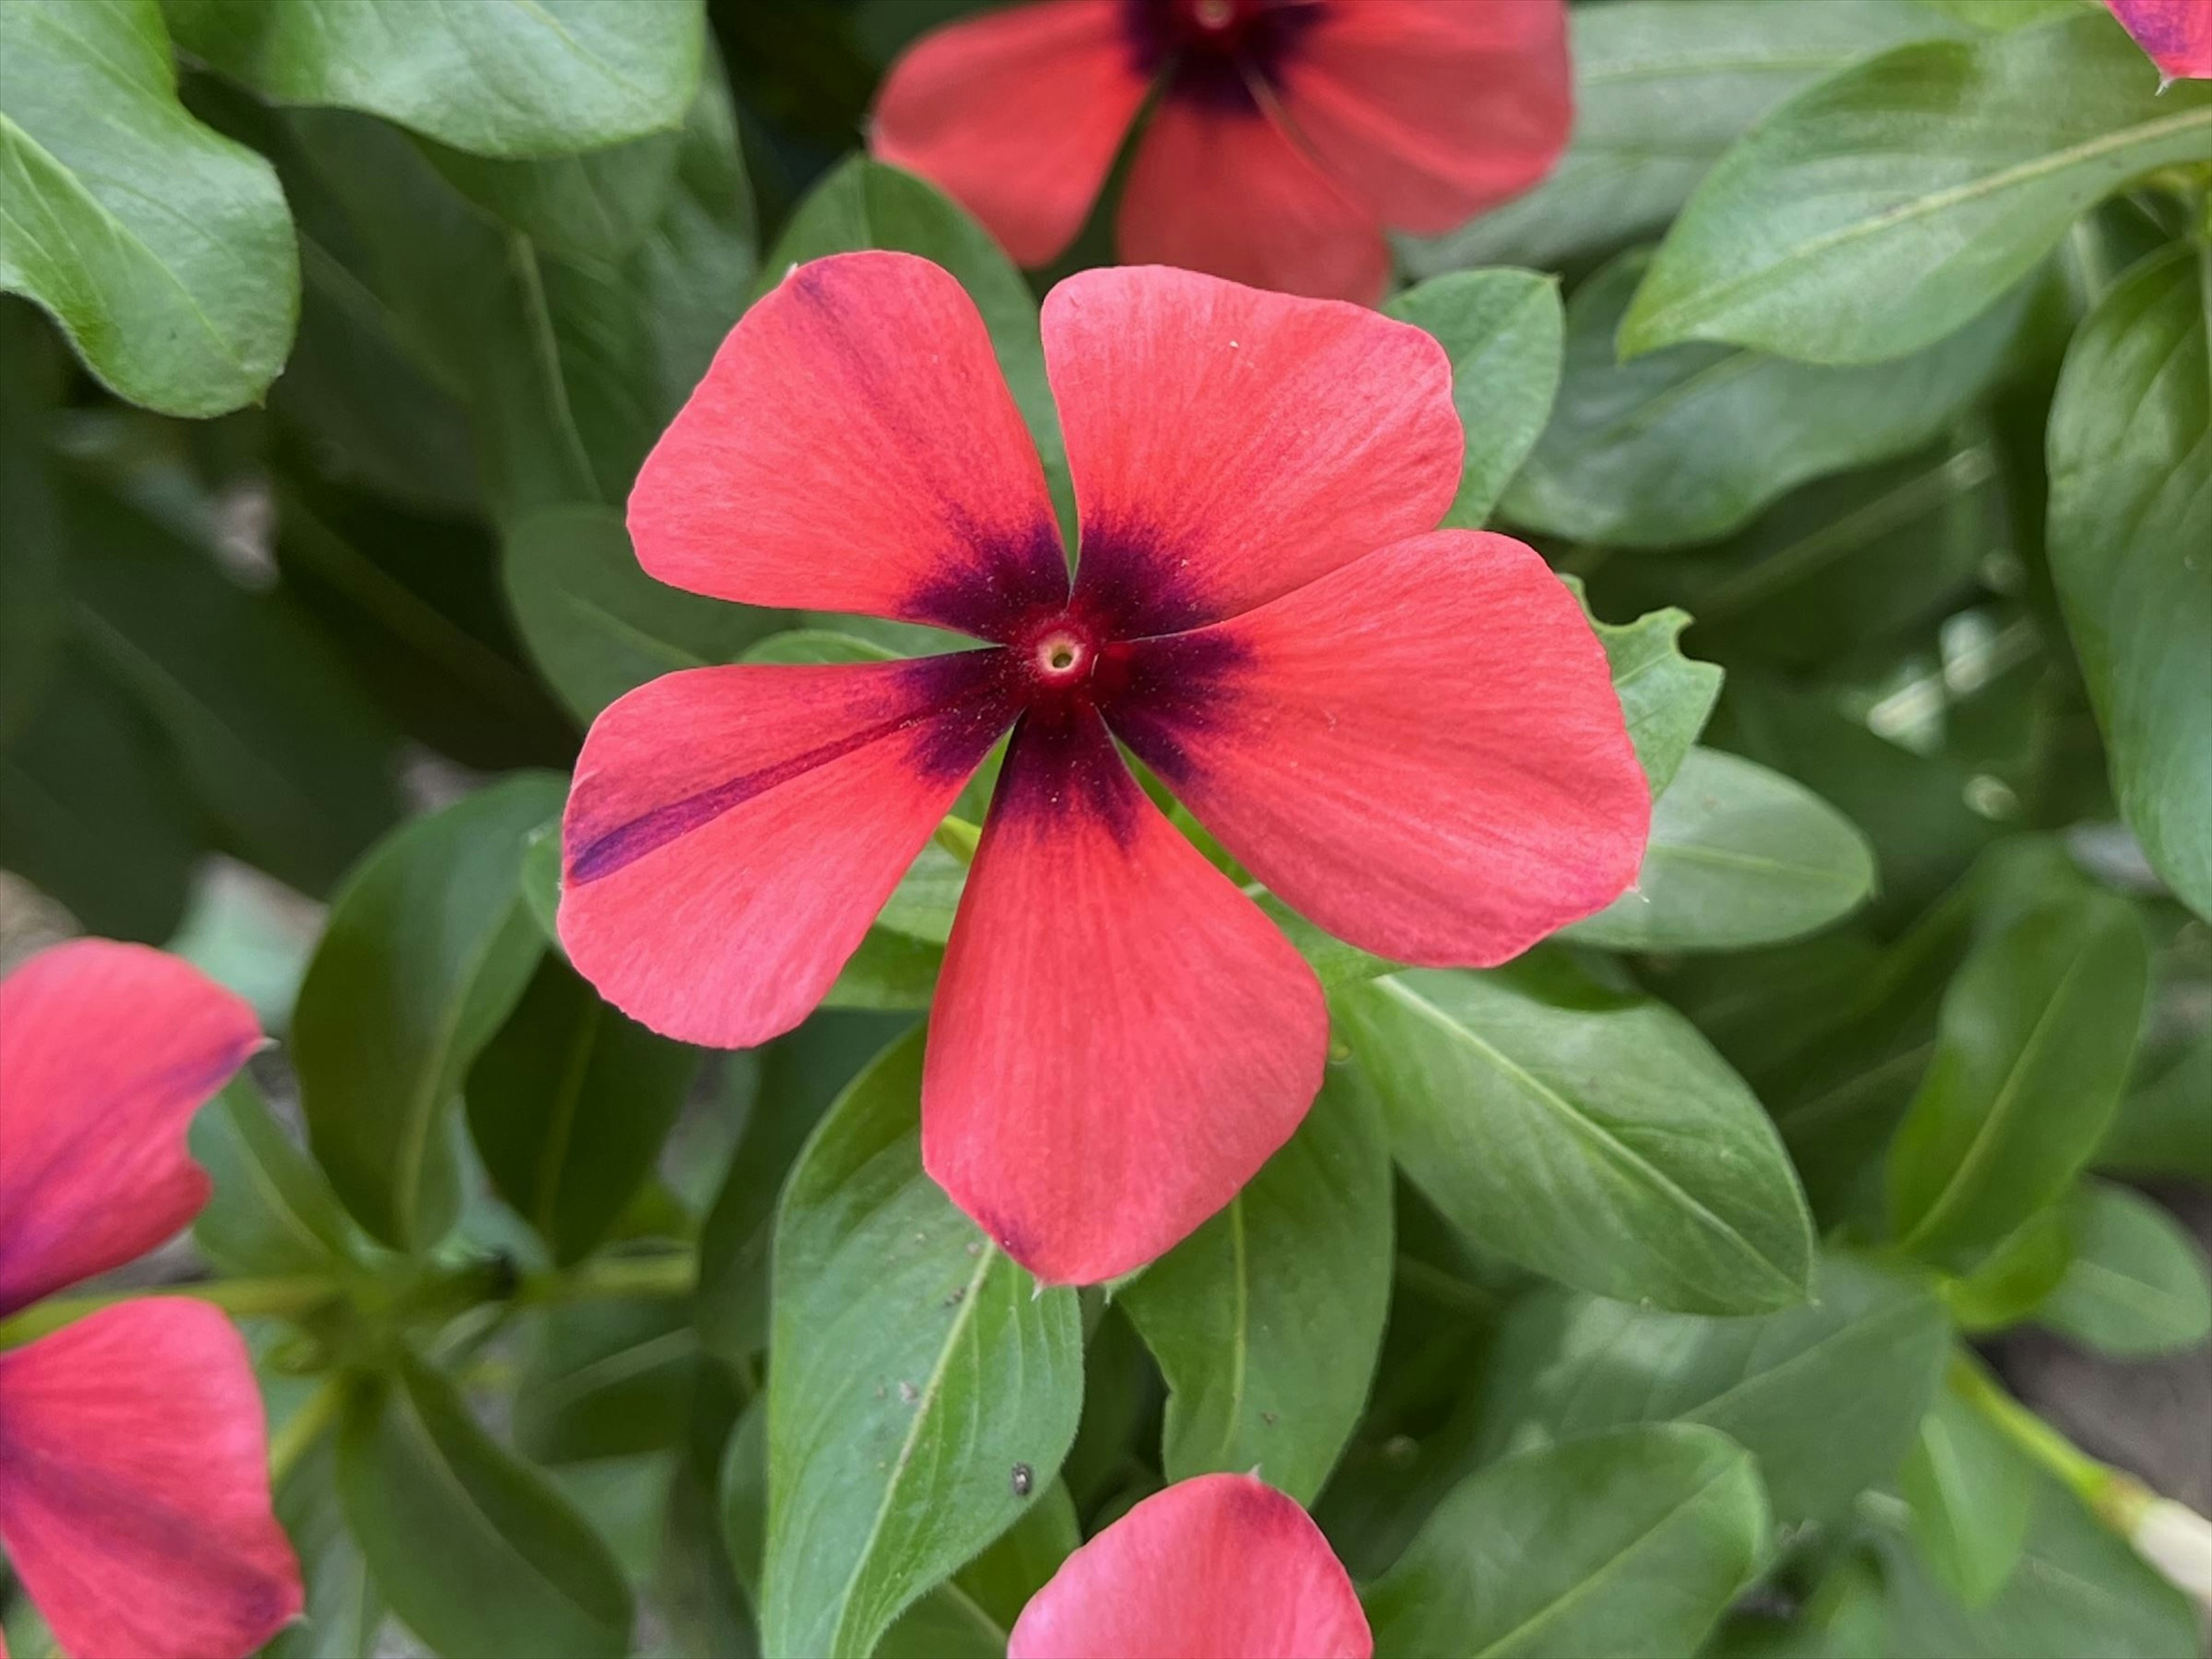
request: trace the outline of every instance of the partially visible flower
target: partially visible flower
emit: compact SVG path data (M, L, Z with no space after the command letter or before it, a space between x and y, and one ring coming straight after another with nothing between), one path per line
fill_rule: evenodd
M1395 962L1489 967L1619 896L1641 860L1650 805L1602 651L1576 600L1534 550L1500 535L1431 529L1455 497L1464 447L1443 349L1419 330L1344 303L1298 300L1159 267L1085 271L1045 300L1041 331L1081 522L1072 586L1042 467L972 302L946 272L911 255L870 251L803 264L746 314L639 475L629 524L646 572L693 592L772 607L854 611L960 629L988 645L907 662L701 667L655 679L607 707L586 736L566 812L560 933L575 968L632 1018L682 1041L741 1048L792 1028L813 1010L993 744L1012 732L934 996L922 1085L922 1158L930 1174L1011 1255L1048 1283L1096 1283L1153 1259L1223 1206L1297 1127L1324 1074L1328 1016L1320 983L1280 931L1171 823L1122 760L1124 743L1272 893L1325 929Z
M2166 80L2212 78L2212 0L2106 0L2110 9L2155 64Z
M1532 186L1548 172L1566 143L1571 120L1571 83L1562 0L1042 0L951 25L921 39L892 67L880 96L870 140L876 155L933 180L975 214L1023 265L1044 265L1065 249L1080 228L1150 90L1159 89L1133 153L1118 213L1117 238L1124 261L1175 264L1291 293L1374 303L1389 270L1382 227L1436 234Z
M1221 1474L1186 1480L1144 1500L1072 1554L1025 1607L1008 1639L1008 1659L1368 1659L1373 1646L1368 1623L1350 1579L1317 1527L1293 1499L1250 1476Z
M304 1599L295 1557L270 1508L264 1411L244 1344L224 1315L201 1303L149 1297L113 1305L0 1357L0 1543L64 1651L76 1659L223 1659L253 1651L301 1611ZM175 1234L207 1200L210 1180L185 1155L185 1133L193 1111L233 1075L263 1040L250 1006L184 963L145 947L87 939L42 951L0 982L0 1317L78 1280L122 1265Z

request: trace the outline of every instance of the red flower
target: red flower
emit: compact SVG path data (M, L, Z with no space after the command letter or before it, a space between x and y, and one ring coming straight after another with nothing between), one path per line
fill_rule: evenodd
M1070 1556L1023 1611L1008 1640L1008 1659L1367 1659L1373 1650L1369 1626L1348 1577L1318 1528L1293 1499L1249 1476L1214 1474L1182 1481L1144 1500Z
M863 252L804 265L744 316L639 476L629 520L643 568L678 587L762 605L855 611L959 629L992 647L896 664L711 667L666 675L608 707L586 738L567 811L561 934L575 967L631 1016L678 1039L744 1048L793 1027L815 1006L987 751L1014 732L945 956L924 1069L923 1152L928 1171L1012 1255L1048 1282L1095 1282L1152 1259L1222 1206L1294 1130L1322 1081L1328 1021L1320 985L1281 933L1165 818L1121 759L1116 738L1183 799L1265 886L1331 932L1403 963L1492 965L1613 899L1635 874L1650 804L1600 647L1573 598L1529 548L1495 534L1429 531L1455 496L1462 448L1443 352L1425 333L1351 305L1291 299L1163 268L1090 270L1059 285L1044 303L1042 334L1083 526L1073 591L1042 469L972 303L945 272L911 255Z
M2160 70L2166 81L2184 78L2212 79L2212 0L2106 0L2108 7Z
M244 1345L224 1316L201 1303L148 1298L112 1306L0 1357L0 1544L65 1652L79 1659L245 1655L301 1612L302 1590L294 1552L271 1512L262 1405ZM184 1133L194 1109L227 1081L262 1040L250 1007L186 964L145 947L83 939L42 952L0 983L0 1316L143 1253L179 1231L207 1200L209 1179L185 1154Z
M952 25L921 39L892 68L880 96L870 142L878 156L928 177L971 210L1024 265L1046 264L1075 237L1152 86L1161 91L1137 144L1120 206L1116 234L1124 260L1179 264L1268 288L1371 303L1380 296L1390 263L1381 227L1437 234L1536 184L1556 161L1570 135L1571 93L1563 0L1046 0Z

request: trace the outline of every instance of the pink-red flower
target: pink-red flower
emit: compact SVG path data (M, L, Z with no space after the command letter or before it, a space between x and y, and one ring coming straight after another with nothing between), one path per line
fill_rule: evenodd
M302 1609L302 1590L295 1554L271 1511L263 1407L243 1342L222 1313L191 1300L146 1298L113 1305L0 1356L0 1540L20 1580L71 1659L225 1659L254 1650ZM179 1231L207 1200L210 1182L184 1151L191 1112L230 1078L262 1040L250 1007L184 963L141 946L82 939L41 952L0 983L0 1316L145 1252Z
M1049 263L1076 235L1152 88L1158 88L1127 169L1115 230L1125 261L1172 264L1287 292L1374 302L1390 264L1382 227L1436 234L1534 185L1558 160L1571 126L1571 76L1562 0L1042 0L951 25L922 39L893 66L879 99L870 142L878 156L927 176L971 210L1024 265Z
M1048 1282L1096 1282L1151 1260L1220 1207L1296 1128L1322 1079L1328 1020L1319 983L1280 931L1166 818L1121 758L1126 744L1274 895L1334 934L1401 963L1491 965L1612 900L1635 875L1650 805L1601 650L1573 597L1530 549L1498 535L1432 529L1455 495L1463 448L1445 355L1429 335L1370 312L1158 268L1090 270L1058 285L1043 306L1042 343L1079 507L1080 562L1072 586L1042 469L971 301L946 272L907 254L862 252L802 265L745 315L642 470L629 511L640 562L663 582L751 605L865 613L964 631L988 647L896 663L707 667L664 676L610 705L586 737L566 813L560 933L576 968L632 1017L680 1040L744 1048L792 1028L816 1006L988 750L1013 732L935 992L921 1108L927 1170L1012 1255Z
M1314 1523L1293 1499L1247 1475L1212 1474L1184 1480L1145 1500L1072 1554L1025 1607L1009 1638L1008 1659L1368 1659L1373 1646L1365 1616L1346 1571Z
M2212 0L2106 0L2108 7L2160 70L2165 80L2212 78Z

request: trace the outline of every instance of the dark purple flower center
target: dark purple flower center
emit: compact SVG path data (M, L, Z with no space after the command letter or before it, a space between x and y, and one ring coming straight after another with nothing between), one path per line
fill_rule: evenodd
M1274 84L1298 42L1322 11L1326 0L1125 0L1127 32L1139 72L1148 78L1165 74L1168 94L1220 107L1256 110L1255 83Z

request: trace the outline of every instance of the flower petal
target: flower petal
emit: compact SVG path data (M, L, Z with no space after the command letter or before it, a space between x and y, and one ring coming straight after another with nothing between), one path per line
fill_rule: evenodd
M566 811L560 937L574 966L611 1002L658 1032L709 1047L749 1048L798 1024L819 1002L900 878L1012 715L999 684L1004 653L983 650L905 662L714 667L670 674L629 693L600 714L586 738Z
M0 1355L0 1542L64 1650L76 1659L232 1659L258 1648L303 1609L302 1589L295 1553L271 1510L263 1407L244 1344L223 1315L198 1302L146 1298L104 1310L26 1346Z
M1083 527L1078 592L1125 637L1189 627L1234 615L1304 585L1384 543L1432 528L1455 498L1463 446L1444 350L1425 331L1350 305L1274 295L1186 271L1146 268L1086 270L1059 284L1044 302L1043 331L1048 371L1060 412Z
M1649 830L1650 799L1601 648L1572 595L1531 549L1501 535L1449 530L1397 543L1229 623L1114 648L1102 671L1127 673L1127 688L1107 711L1112 726L1262 884L1328 931L1393 960L1429 965L1491 966L1608 902L1633 881Z
M1491 3L1409 7L1399 0L1340 0L1318 12L1284 70L1277 92L1286 120L1327 172L1349 195L1395 228L1437 234L1534 185L1551 170L1568 143L1572 120L1571 76L1563 0L1491 0Z
M1048 1284L1100 1282L1155 1258L1217 1212L1293 1133L1319 1089L1326 1058L1327 1012L1316 977L1277 929L1170 824L1136 785L1095 713L1033 709L1016 731L946 951L925 1060L923 1158L929 1173L1008 1253Z
M1115 237L1124 262L1182 266L1266 289L1372 306L1382 297L1390 258L1375 213L1347 195L1256 106L1170 96L1163 99L1139 139L1118 209Z
M878 103L869 143L878 159L907 167L939 185L981 220L1019 264L1045 264L1065 249L1080 228L1146 91L1148 79L1133 51L1123 0L1048 0L952 24L922 37L891 66Z
M720 347L706 376L647 459L629 501L629 526L641 567L658 580L702 594L757 605L857 612L937 624L994 637L1007 616L1066 597L1066 565L1040 459L996 362L984 324L957 281L929 261L901 252L872 251L831 256L799 267L746 313Z
M1368 1659L1373 1650L1369 1625L1347 1575L1317 1527L1293 1499L1248 1475L1218 1474L1188 1479L1148 1498L1073 1553L1023 1610L1009 1638L1008 1659Z
M2106 0L2106 5L2167 79L2212 79L2212 4L2206 0Z
M133 1260L179 1231L207 1200L209 1177L187 1157L185 1135L194 1110L228 1081L263 1040L252 1006L185 962L145 946L87 938L41 951L0 982L0 1314L19 1308L57 1289Z

